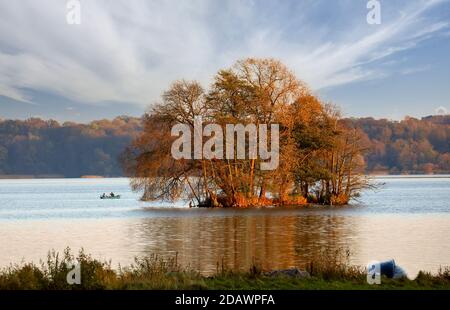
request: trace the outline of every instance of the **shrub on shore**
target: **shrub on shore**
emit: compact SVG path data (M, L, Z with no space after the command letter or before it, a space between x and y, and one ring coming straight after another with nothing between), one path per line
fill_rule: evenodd
M68 247L61 255L54 251L49 253L46 262L41 262L39 266L32 263L27 263L20 265L13 265L0 271L0 290L62 290L147 289L166 289L175 290L198 289L309 289L450 289L450 268L443 268L436 274L421 271L415 280L401 279L402 280L383 279L382 285L367 285L365 268L350 265L346 260L348 254L334 253L325 253L320 259L305 264L303 268L311 276L303 277L278 272L274 273L265 272L256 265L252 266L248 272L237 272L223 268L211 276L205 276L196 271L182 267L178 264L176 256L170 259L163 259L155 255L142 258L136 258L134 264L126 267L120 267L116 270L111 267L111 262L102 262L85 253L82 249L75 258ZM81 264L81 285L69 285L66 280L71 264L75 260Z

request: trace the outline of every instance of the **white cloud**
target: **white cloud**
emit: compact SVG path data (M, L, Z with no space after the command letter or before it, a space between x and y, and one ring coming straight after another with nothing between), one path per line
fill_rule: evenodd
M308 18L308 7L298 13L298 18L305 25L304 29L298 29L297 41L293 39L292 29L279 27L289 22L275 18L263 18L273 12L249 1L234 1L230 3L207 1L81 1L82 25L66 25L65 1L0 1L0 94L20 101L31 102L22 89L31 89L54 93L78 101L93 103L104 101L132 102L147 105L159 99L161 93L171 81L178 78L197 79L207 85L217 70L230 65L237 59L250 56L273 57L281 59L314 89L318 89L357 81L385 76L388 72L368 66L374 62L416 46L419 42L448 27L448 23L441 21L429 22L424 17L426 10L443 2L442 0L408 2L399 17L390 19L379 26L371 27L362 24L358 27L336 30L322 25L324 21ZM334 41L319 40L324 33L330 34ZM348 18L365 21L365 16L356 15Z
M435 114L438 115L447 115L448 113L447 109L445 107L441 106L435 109Z
M404 75L408 75L413 74L424 72L430 70L431 67L428 65L424 66L419 66L407 68L400 71L400 74Z

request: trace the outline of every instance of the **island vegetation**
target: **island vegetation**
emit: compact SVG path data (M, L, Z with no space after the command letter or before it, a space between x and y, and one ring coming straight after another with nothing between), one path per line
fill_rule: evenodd
M335 107L321 102L290 70L277 60L249 58L238 62L232 67L218 72L209 90L204 90L198 82L182 80L174 82L162 97L162 101L154 105L144 117L143 131L127 150L123 160L126 173L130 177L133 191L143 191L143 200L177 199L186 194L194 201L196 206L209 207L246 207L270 205L300 205L310 203L345 205L363 189L372 186L364 176L364 162L363 153L367 148L362 143L362 132L341 120L339 113ZM270 126L275 123L279 128L278 159L279 163L276 169L269 170L263 169L264 161L261 155L229 158L216 157L204 158L174 158L172 151L174 139L171 129L178 124L185 124L193 133L196 129L195 122L200 117L205 124L214 124L225 131L229 124L246 126L250 124ZM227 140L227 145L214 146L216 152L218 148L229 150L230 146ZM231 154L237 154L238 148L234 143L231 147ZM248 132L246 148L250 147L250 132ZM270 147L274 149L274 142L269 138Z

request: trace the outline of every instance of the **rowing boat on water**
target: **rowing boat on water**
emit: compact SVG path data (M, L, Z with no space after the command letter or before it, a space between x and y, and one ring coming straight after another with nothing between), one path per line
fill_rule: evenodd
M121 196L119 195L116 195L112 196L100 196L100 199L120 199Z

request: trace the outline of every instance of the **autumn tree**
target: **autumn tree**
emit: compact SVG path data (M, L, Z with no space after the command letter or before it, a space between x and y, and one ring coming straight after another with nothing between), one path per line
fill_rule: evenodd
M143 191L143 199L176 199L185 194L194 200L198 206L244 207L271 204L304 204L311 196L311 190L321 188L315 199L320 202L341 204L346 203L362 185L358 178L361 149L356 135L339 125L339 116L326 105L322 104L292 72L277 60L249 58L238 62L230 68L218 72L210 89L206 93L197 82L177 81L162 95L162 101L153 106L145 117L144 131L140 137L134 141L127 152L126 170L131 177L131 183L134 190ZM175 139L170 129L177 124L185 125L195 136L196 122L200 117L202 121L200 131L206 131L211 140L201 142L201 148L210 147L214 156L196 158L190 149L185 157L175 159L171 151ZM263 169L267 163L260 153L250 157L252 136L261 125L279 128L279 138L274 145L274 131L265 131L269 138L263 143L261 132L255 138L258 145L266 144L267 150L277 148L277 167L271 170ZM231 132L231 140L244 139L247 156L239 157L239 146L228 141L220 145L210 143L219 133L226 132L228 138L230 127L235 129L239 126L245 129L244 136L239 138L239 133ZM224 150L232 158L217 156L217 149Z

